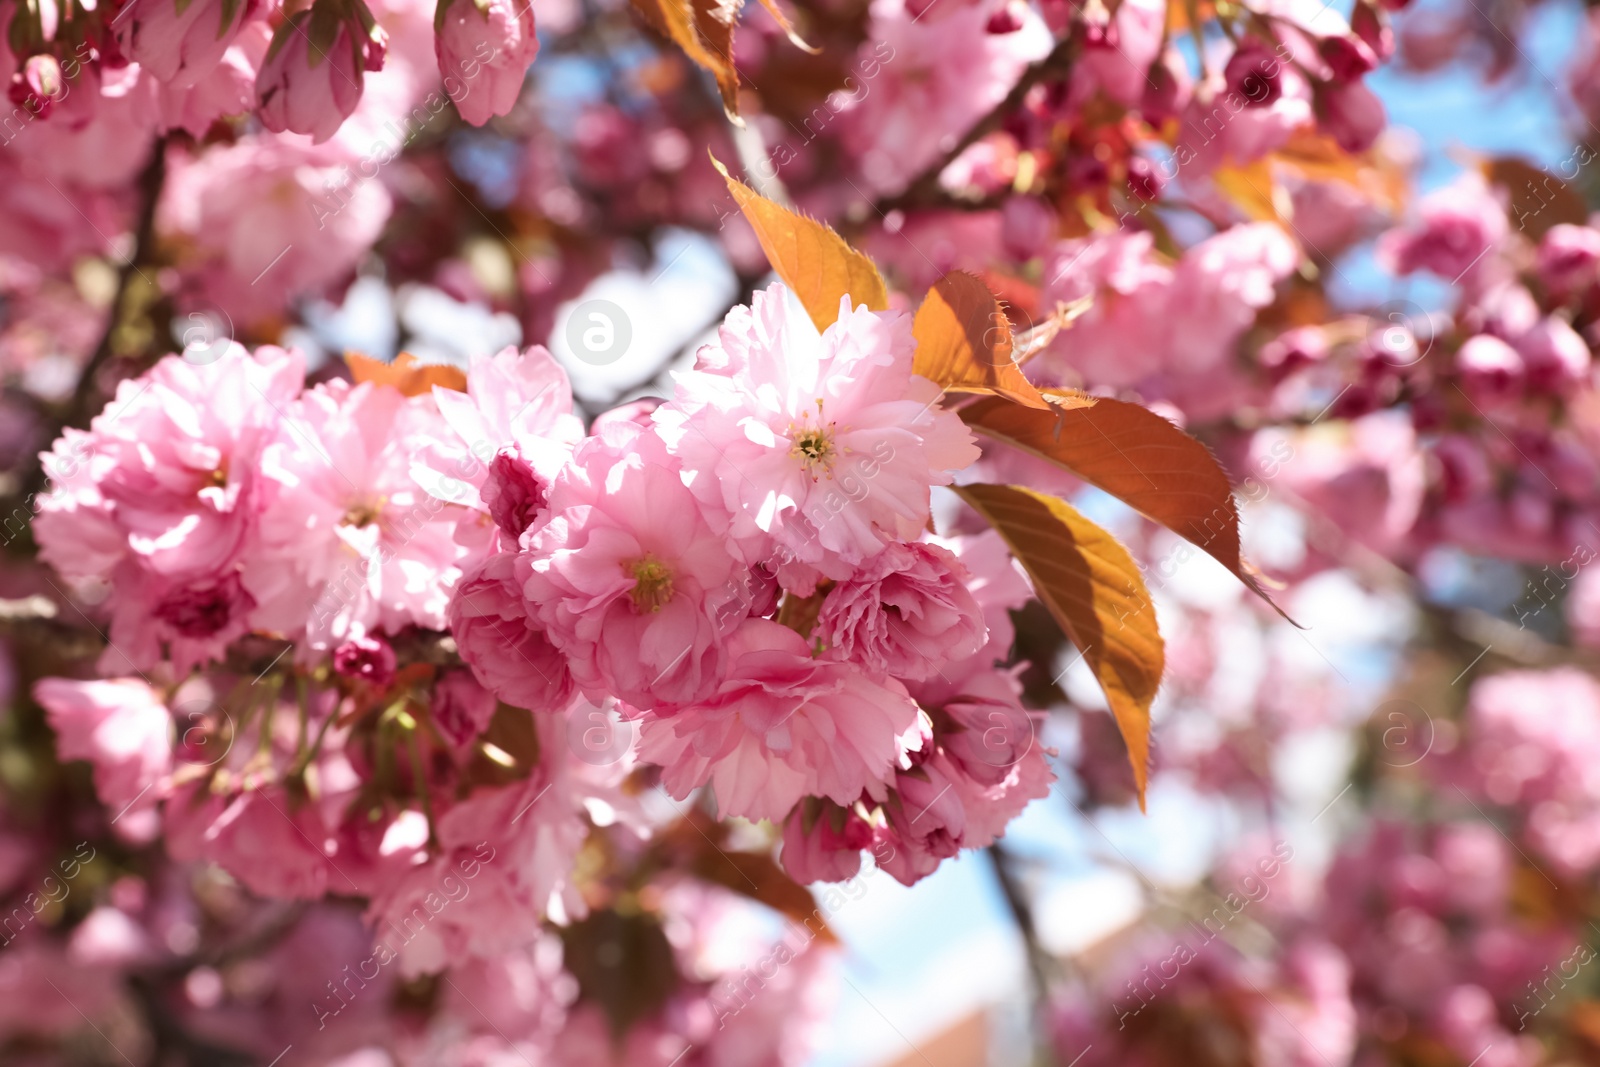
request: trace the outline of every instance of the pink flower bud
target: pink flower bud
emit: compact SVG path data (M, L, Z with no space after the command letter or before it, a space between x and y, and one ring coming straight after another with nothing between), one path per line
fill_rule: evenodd
M1550 317L1541 321L1518 340L1517 346L1526 362L1530 387L1543 392L1560 394L1587 379L1590 373L1591 356L1588 346L1572 327L1560 318Z
M1381 101L1366 85L1358 81L1330 84L1320 95L1322 126L1346 152L1363 152L1374 143L1386 125L1386 115Z
M182 9L176 0L134 0L119 13L113 24L118 45L124 55L161 81L180 88L194 85L215 68L241 28L255 14L256 0L190 0Z
M46 54L36 54L27 59L20 70L14 75L9 90L9 95L12 102L26 108L37 118L47 118L57 100L65 95L66 89L59 64L53 56Z
M1140 104L1140 110L1149 124L1157 126L1181 113L1188 105L1192 90L1192 80L1185 63L1175 50L1169 49L1149 68L1146 85Z
M1229 89L1238 93L1246 100L1246 107L1268 107L1282 96L1281 76L1284 64L1262 43L1255 41L1245 41L1235 52L1226 65L1224 75Z
M1371 46L1359 38L1341 35L1323 39L1319 44L1319 53L1331 69L1335 78L1341 81L1355 80L1374 69L1379 61Z
M533 62L539 48L531 5L523 0L442 0L436 20L435 51L447 92L464 121L480 127L493 116L508 114L516 103L527 68Z
M345 678L364 680L379 688L385 688L394 680L397 664L396 654L386 640L380 636L369 636L349 640L335 649L333 657L334 670Z
M277 32L257 76L260 118L269 131L307 133L317 144L328 140L361 101L364 71L381 68L386 38L359 0L354 0L354 8L343 0L317 0L311 9L291 15Z
M1536 268L1541 281L1555 294L1564 295L1586 287L1593 282L1600 271L1600 232L1590 227L1559 223L1548 231L1541 242L1537 253Z
M1351 27L1355 36L1368 46L1379 63L1386 61L1393 55L1395 48L1394 34L1386 18L1376 9L1364 3L1357 3L1351 17Z
M1523 359L1516 350L1499 339L1486 335L1477 335L1463 344L1456 357L1457 369L1460 374L1463 388L1476 404L1497 403L1514 398L1520 390L1525 370Z

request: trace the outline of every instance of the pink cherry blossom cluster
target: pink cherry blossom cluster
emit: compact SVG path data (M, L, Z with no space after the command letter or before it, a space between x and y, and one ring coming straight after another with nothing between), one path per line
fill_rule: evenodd
M73 755L95 763L97 788L125 835L148 841L160 831L174 855L212 859L265 896L312 898L344 890L373 897L374 915L403 914L480 841L507 860L490 866L493 902L442 919L423 967L483 950L515 928L534 938L543 913L580 914L568 877L588 802L618 810L620 771L651 764L674 799L709 786L720 814L783 825L783 864L802 882L853 877L864 849L908 885L963 849L985 847L1053 779L1009 661L1014 631L1007 612L1028 600L1031 588L995 533L943 539L929 535L931 492L979 457L969 431L910 366L915 345L907 315L841 306L838 321L820 333L780 285L733 312L669 401L604 414L586 436L563 371L542 348L474 360L465 387L409 396L389 384L332 379L308 386L296 351L235 346L210 363L172 355L128 382L85 432L68 430L44 460L53 481L35 523L42 555L107 622L102 682L43 681L36 690ZM517 762L500 732L508 708L534 717L539 770L513 787L484 788L485 758ZM602 759L571 741L592 719L638 740Z
M1228 1049L1224 1062L1265 1062L1307 1065L1393 1062L1409 1049L1431 1049L1451 1062L1527 1067L1547 1061L1537 1033L1557 1020L1541 1013L1584 977L1581 966L1594 958L1580 916L1564 913L1554 894L1519 888L1522 879L1539 875L1522 867L1513 843L1482 821L1378 820L1338 852L1325 874L1289 886L1290 874L1240 908L1224 889L1198 891L1189 911L1204 917L1165 935L1151 928L1134 935L1054 1008L1054 1044L1058 1058L1092 1064L1179 1064L1193 1062L1194 1048ZM1232 885L1230 860L1215 871L1215 885ZM1237 930L1224 921L1234 912L1246 916Z
M70 9L63 18L54 6L21 8L14 16L4 72L12 101L32 119L46 120L75 93L105 98L126 95L108 83L152 79L169 124L203 135L213 120L254 111L268 131L309 134L316 143L327 141L356 109L365 89L365 74L384 69L390 37L381 17L405 10L407 5L381 6L375 14L363 0L319 0L282 4L252 0L206 0L181 4L171 0L125 0L98 8ZM531 7L498 0L481 4L446 0L435 11L434 51L447 95L458 104L462 117L476 126L510 111L538 47ZM74 120L93 111L74 105Z
M1319 506L1337 497L1328 513L1354 540L1385 553L1415 560L1440 541L1471 551L1550 565L1551 573L1532 585L1517 614L1527 621L1577 578L1600 543L1592 527L1600 506L1595 490L1600 457L1584 416L1596 396L1592 347L1600 297L1600 234L1593 226L1554 222L1555 207L1536 197L1508 211L1509 187L1494 188L1474 173L1421 199L1416 219L1386 232L1378 244L1379 259L1399 276L1425 271L1459 287L1459 305L1449 314L1399 302L1367 320L1292 329L1261 347L1260 360L1276 383L1270 404L1282 411L1324 410L1349 420L1339 438L1274 428L1257 441L1257 449L1297 441L1304 444L1285 474L1295 493Z

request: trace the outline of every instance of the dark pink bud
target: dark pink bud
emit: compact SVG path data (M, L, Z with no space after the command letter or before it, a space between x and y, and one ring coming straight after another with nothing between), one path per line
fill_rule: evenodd
M1268 107L1282 96L1281 76L1283 69L1283 62L1264 45L1256 41L1246 41L1235 52L1226 65L1224 75L1229 88L1244 97L1247 107Z
M1351 26L1354 35L1371 50L1378 63L1386 61L1394 55L1395 46L1394 35L1387 18L1382 12L1364 3L1358 3L1352 13Z
M1319 44L1319 52L1332 71L1335 78L1342 81L1354 80L1376 68L1378 60L1373 48L1363 40L1350 36L1336 36L1323 39Z
M367 636L345 642L335 650L333 658L334 669L341 676L350 679L361 679L379 688L385 688L393 681L396 671L396 656L391 646L381 636Z

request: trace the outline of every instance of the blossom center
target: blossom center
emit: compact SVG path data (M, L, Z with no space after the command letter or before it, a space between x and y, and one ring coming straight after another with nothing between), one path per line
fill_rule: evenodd
M624 567L634 577L635 583L629 594L636 612L641 614L658 612L673 597L673 578L670 569L652 555L647 555Z
M343 517L341 524L358 528L362 528L372 525L377 522L381 514L381 504L368 501L361 501L350 506Z
M838 454L835 443L834 426L832 422L823 423L823 401L817 400L817 422L813 424L809 413L803 416L800 425L790 424L788 435L791 441L790 456L799 460L806 472L816 479L819 472L830 475Z

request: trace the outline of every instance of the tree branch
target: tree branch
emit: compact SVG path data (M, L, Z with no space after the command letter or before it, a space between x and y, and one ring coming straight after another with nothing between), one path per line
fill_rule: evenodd
M1043 1013L1048 1001L1052 960L1039 941L1030 902L1011 867L1012 857L997 841L985 850L995 873L996 878L1024 945L1032 989L1032 1006L1031 1021L1036 1033L1043 1021ZM1039 1040L1040 1049L1046 1047L1047 1042Z
M135 229L135 245L120 272L116 293L105 330L97 347L81 374L63 422L64 426L78 426L86 420L95 395L97 375L113 354L115 334L122 318L133 277L141 272L141 263L147 260L154 240L154 220L165 178L165 138L157 138L153 145L150 158L138 180L140 199L139 211Z

